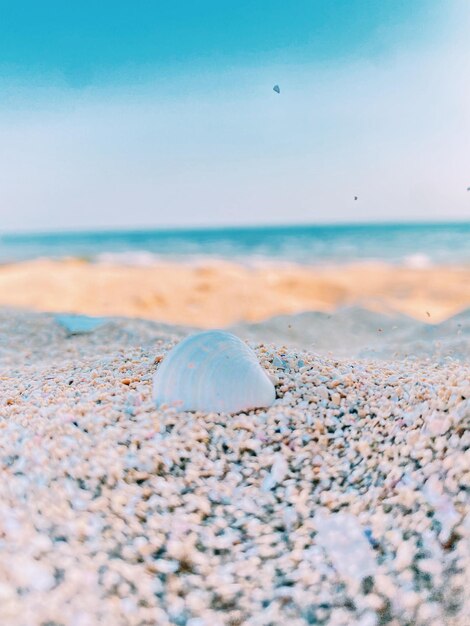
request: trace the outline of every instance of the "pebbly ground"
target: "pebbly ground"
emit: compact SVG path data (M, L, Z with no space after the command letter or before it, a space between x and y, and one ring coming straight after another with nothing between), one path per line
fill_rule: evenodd
M278 399L273 407L234 416L157 411L151 403L151 380L160 358L185 331L138 321L114 321L85 336L69 336L49 315L0 314L0 622L4 626L219 626L320 625L343 626L463 626L468 623L470 586L470 365L464 361L336 359L292 349L257 344L258 357L276 381Z

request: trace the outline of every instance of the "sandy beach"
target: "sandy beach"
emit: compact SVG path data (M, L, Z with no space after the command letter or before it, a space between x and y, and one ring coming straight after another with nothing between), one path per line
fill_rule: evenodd
M355 306L378 312L400 312L429 323L440 322L470 307L470 266L438 266L418 269L381 263L367 263L330 266L308 266L268 263L249 266L225 261L205 261L198 264L161 263L146 267L133 267L73 260L66 261L36 260L0 267L0 305L40 311L64 311L103 316L128 316L204 328L228 326L242 321L257 322L279 315L311 311L330 312L342 307Z
M157 410L151 401L152 377L161 358L188 330L141 320L111 320L87 335L70 336L51 315L9 310L0 314L0 430L3 479L0 486L0 624L7 626L115 626L319 624L337 626L361 625L463 626L467 623L470 564L469 485L470 370L468 362L451 359L383 360L328 357L309 351L252 342L260 361L276 383L277 398L273 407L232 416Z
M469 148L470 2L314 2L133 2L4 2L0 14L1 105L0 120L0 626L470 626L470 195Z
M315 267L208 262L198 265L163 263L145 268L76 261L39 260L0 267L0 434L3 477L0 489L0 624L7 626L251 626L320 624L326 626L466 626L470 572L470 450L470 271L468 267L409 268L380 264ZM195 328L225 326L250 343L277 388L273 407L234 415L177 412L170 408L156 409L152 401L152 376L169 349ZM93 332L74 335L61 326L54 311L103 316Z
M0 120L0 626L470 626L470 89L470 2L319 2L133 2L4 2L0 14L1 105Z

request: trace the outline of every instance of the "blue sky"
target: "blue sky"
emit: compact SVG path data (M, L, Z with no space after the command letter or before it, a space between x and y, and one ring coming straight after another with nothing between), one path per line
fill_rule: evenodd
M133 70L146 73L156 79L162 75L207 68L223 70L234 64L248 64L256 66L274 61L313 62L376 54L386 51L387 43L382 41L383 31L393 26L409 30L408 36L421 37L421 24L431 21L428 14L434 12L431 0L296 0L137 0L133 2L116 0L69 2L47 0L23 2L3 0L0 24L0 57L7 72L60 77L73 87L118 80L117 74L127 73L130 80Z
M470 219L470 198L465 191L470 184L469 57L470 8L466 0L353 0L197 0L148 1L14 2L0 0L0 163L0 230L165 226L421 219ZM280 96L271 91L274 83L281 85Z

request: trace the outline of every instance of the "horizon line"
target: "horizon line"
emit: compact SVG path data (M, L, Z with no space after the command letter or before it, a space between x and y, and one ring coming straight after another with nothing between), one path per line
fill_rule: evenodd
M458 219L450 220L402 220L364 221L350 222L346 221L330 222L309 222L265 224L246 224L171 226L144 226L140 227L130 226L123 226L113 227L109 226L90 228L25 231L12 231L0 232L0 239L36 237L84 235L82 236L99 234L106 235L158 233L167 234L190 233L208 231L214 232L233 231L275 230L305 228L316 228L320 229L337 228L389 227L449 226L470 225L470 218Z

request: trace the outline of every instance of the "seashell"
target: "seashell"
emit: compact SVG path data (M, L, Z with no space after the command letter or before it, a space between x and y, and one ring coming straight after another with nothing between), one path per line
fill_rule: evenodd
M254 352L236 336L224 331L210 330L191 335L175 346L167 355L160 365L154 377L153 386L153 398L158 406L166 405L177 406L180 410L195 411L237 413L244 410L271 406L275 398L274 385L260 365Z
M55 321L67 331L69 335L74 335L90 333L90 332L106 323L106 319L102 318L90 317L85 315L65 314L55 315Z

